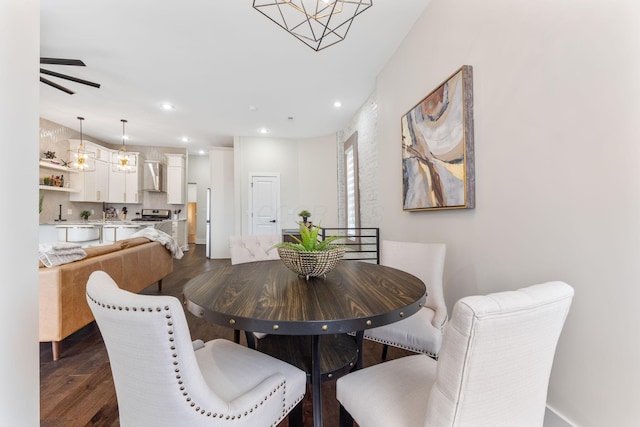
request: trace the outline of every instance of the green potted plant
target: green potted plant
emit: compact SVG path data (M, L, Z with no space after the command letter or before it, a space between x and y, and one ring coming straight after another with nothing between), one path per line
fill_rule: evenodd
M87 221L89 217L92 214L89 212L90 211L84 210L80 213L80 217L85 221Z
M291 242L282 242L272 246L269 250L277 248L279 255L285 266L299 275L307 278L311 277L326 276L327 272L331 271L343 256L345 251L345 247L341 245L332 243L344 236L331 236L323 240L318 240L318 235L320 230L319 226L305 224L300 222L299 232L300 238L292 235L288 235L295 241Z
M308 218L312 215L311 214L310 212L306 210L303 210L298 213L298 216L302 217L302 221L306 226Z

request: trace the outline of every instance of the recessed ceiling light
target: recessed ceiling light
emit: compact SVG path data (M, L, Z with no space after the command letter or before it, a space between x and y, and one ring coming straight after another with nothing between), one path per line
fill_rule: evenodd
M261 134L268 134L270 132L269 129L265 128L261 128L257 131Z
M200 155L204 155L205 153L205 151L204 150L200 150L199 153Z
M174 106L168 103L163 103L162 106L163 109L166 110L173 110L174 108Z
M342 103L339 101L335 101L333 105L334 105L334 107L338 108L342 106Z
M257 109L257 107L253 105L250 105L249 108L250 111L256 111Z
M189 138L185 136L181 138L181 140L183 143L187 143L189 142Z

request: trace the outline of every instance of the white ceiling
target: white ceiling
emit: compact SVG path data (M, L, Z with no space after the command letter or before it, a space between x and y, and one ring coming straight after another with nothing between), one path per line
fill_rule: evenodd
M373 0L373 6L355 19L345 40L317 53L252 8L253 0L91 0L43 0L41 4L41 57L81 59L87 67L46 65L42 67L102 84L99 89L55 78L50 79L76 92L70 95L43 84L40 90L40 116L77 130L77 116L84 116L83 129L86 134L116 145L122 141L122 119L127 119L127 145L145 145L187 147L190 153L214 146L232 146L233 136L258 136L258 128L267 127L271 137L302 138L327 135L344 127L374 90L376 77L430 0ZM171 111L164 111L161 106L166 101L176 107ZM337 99L343 103L341 109L332 106ZM185 135L191 142L180 142Z

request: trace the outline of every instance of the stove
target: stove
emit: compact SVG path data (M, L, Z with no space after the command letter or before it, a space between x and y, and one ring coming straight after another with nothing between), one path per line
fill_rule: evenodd
M167 220L171 218L171 209L141 209L141 217L134 218L130 221L151 221L149 222L158 221L162 221Z

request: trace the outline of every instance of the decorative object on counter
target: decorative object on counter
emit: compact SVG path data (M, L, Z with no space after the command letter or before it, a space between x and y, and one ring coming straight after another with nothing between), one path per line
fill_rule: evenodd
M117 213L115 208L113 207L106 207L104 211L105 213L105 218L106 220L113 219L117 218Z
M84 172L91 172L95 171L95 153L86 150L83 140L83 136L82 123L84 119L83 117L77 117L80 123L79 130L80 128L80 142L78 148L75 150L69 150L69 164L71 168Z
M372 6L372 0L354 0L350 1L338 0L254 0L253 7L268 18L315 51L319 51L335 44L345 39L355 17Z
M136 156L130 155L127 152L125 142L128 138L125 133L125 125L128 121L124 119L121 119L122 125L122 144L116 155L116 162L113 167L114 172L123 172L125 173L134 171L136 164Z
M82 220L87 221L89 217L92 214L88 211L86 210L82 210L80 214L81 219L84 219Z
M318 234L321 227L312 225L308 226L301 222L299 228L300 238L290 235L294 242L286 241L272 246L269 250L277 248L279 254L281 259L287 268L301 276L304 276L307 280L311 277L324 276L334 268L338 261L343 258L345 250L344 246L333 244L334 241L344 238L343 236L332 236L322 241L318 240Z
M52 160L55 159L55 152L50 151L46 151L45 153L44 151L44 158L48 160Z

